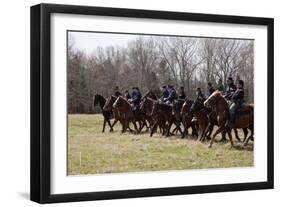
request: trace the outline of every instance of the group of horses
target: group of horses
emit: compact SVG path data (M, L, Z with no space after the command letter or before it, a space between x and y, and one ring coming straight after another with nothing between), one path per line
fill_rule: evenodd
M112 132L116 122L120 122L122 126L122 134L128 130L135 133L140 133L146 126L146 130L150 132L150 136L157 132L158 128L162 135L167 137L173 135L176 133L180 133L182 138L187 137L190 127L192 131L191 136L197 136L199 141L204 141L206 138L211 140L209 146L211 148L215 138L220 132L222 135L222 140L226 140L226 133L228 136L232 147L234 146L231 131L234 130L236 139L240 142L241 141L238 135L237 129L242 129L244 133L243 145L246 146L249 140L253 140L254 128L254 108L253 104L249 104L240 109L239 110L232 128L229 128L226 124L229 118L229 109L227 100L223 96L221 92L216 91L206 99L197 98L193 100L188 99L175 101L172 105L166 104L159 100L153 92L149 91L142 97L139 109L140 111L139 115L136 118L133 113L131 103L124 97L111 95L106 99L97 93L94 97L94 106L100 106L104 119L102 132L105 132L106 122ZM212 135L213 130L216 125L217 127L216 132ZM134 125L134 130L130 128L130 123ZM111 123L110 119L114 119L114 123ZM250 131L250 135L248 137L248 130ZM171 126L175 126L173 130Z

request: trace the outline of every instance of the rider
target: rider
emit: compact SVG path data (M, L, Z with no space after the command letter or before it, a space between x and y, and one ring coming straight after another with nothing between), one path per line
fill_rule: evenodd
M218 80L217 90L219 90L221 92L225 91L224 90L223 82L221 78Z
M186 99L186 95L184 91L184 87L182 86L181 85L179 92L179 94L178 99L184 101Z
M215 90L213 87L211 82L208 82L207 86L208 88L208 95L210 96Z
M201 99L205 99L205 97L201 90L202 89L198 87L196 93L197 98Z
M131 96L128 90L125 90L124 95L124 96L127 100L131 99Z
M131 101L133 105L132 109L133 113L135 119L137 119L140 112L140 104L142 96L138 87L133 87L132 90L133 90L132 92L132 96Z
M169 95L169 91L167 90L167 86L165 85L163 86L162 87L162 94L160 100L164 102L164 99L168 97Z
M117 86L116 85L114 95L118 97L118 96L122 96L121 92L119 91L119 87Z
M227 100L231 100L232 95L233 95L237 88L236 87L233 81L232 77L228 77L227 82L227 86L226 90L224 94L224 96Z
M166 104L171 104L177 99L177 95L176 91L173 86L174 85L170 85L169 83L168 88L169 96L166 98L164 98L164 102L168 103Z
M231 102L232 102L230 106L229 113L229 121L227 125L230 127L232 127L235 121L235 116L237 111L241 106L244 100L244 84L243 80L239 80L238 87L238 88L232 96L231 98Z

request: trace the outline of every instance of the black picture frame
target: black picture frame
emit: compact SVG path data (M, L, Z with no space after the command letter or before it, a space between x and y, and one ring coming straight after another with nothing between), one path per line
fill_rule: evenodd
M31 34L30 38L31 46L31 55L30 59L31 65L31 145L30 159L31 161L30 188L30 199L35 202L44 203L80 201L111 199L158 196L218 192L264 189L272 189L274 186L274 149L273 145L274 123L273 111L274 79L273 62L274 64L274 20L270 18L219 15L173 12L163 11L143 10L112 8L48 4L40 4L31 7ZM232 184L206 185L200 186L175 187L161 188L95 192L78 193L70 194L50 194L50 171L51 167L50 156L50 151L51 147L50 138L51 115L50 113L51 101L50 82L51 78L50 69L50 15L53 13L61 13L121 17L146 18L168 20L175 20L201 22L211 22L256 25L262 25L267 26L267 42L268 40L267 57L268 61L267 68L268 82L267 89L267 110L268 116L267 125L268 129L267 134L267 182L255 182Z

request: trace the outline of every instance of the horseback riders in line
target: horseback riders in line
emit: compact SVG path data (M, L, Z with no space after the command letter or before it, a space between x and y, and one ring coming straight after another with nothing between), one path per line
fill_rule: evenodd
M226 87L223 86L222 79L218 80L217 88L215 89L212 83L210 82L207 83L207 95L206 97L199 86L196 90L196 98L198 99L205 100L217 90L222 92L224 98L228 101L229 105L229 119L226 126L232 127L234 121L238 110L242 105L245 101L244 100L244 84L243 80L239 80L237 88L232 78L233 77L228 77L227 80ZM173 105L176 100L184 102L187 97L184 90L183 86L180 87L178 93L177 92L172 84L164 85L163 84L162 89L161 96L159 100L164 103L171 105ZM140 113L140 106L142 95L138 87L132 87L132 93L125 89L123 96L132 104L132 109L135 119L137 119ZM118 86L116 85L114 95L117 97L122 95L120 91Z
M149 91L142 96L140 89L136 86L132 87L132 91L126 90L122 93L116 85L112 95L106 99L102 98L99 94L95 95L95 105L100 102L104 117L104 123L103 132L106 122L110 127L110 131L113 131L113 127L118 120L122 126L122 133L128 130L132 131L129 126L130 122L134 124L135 132L139 133L143 127L150 129L151 135L157 131L157 125L164 136L164 133L167 137L175 132L180 132L183 139L188 132L187 129L192 128L192 135L198 136L199 140L203 141L205 137L209 138L215 125L221 128L222 137L225 141L225 133L228 133L228 130L234 129L237 140L240 141L236 128L242 128L244 133L244 141L247 136L247 130L253 131L253 104L247 107L244 100L244 82L240 79L236 88L232 78L228 77L225 88L220 79L215 87L210 81L207 84L206 96L200 88L196 88L196 96L194 100L188 98L186 94L183 86L179 87L178 91L170 84L162 86L161 95L159 99L152 91ZM115 119L111 126L109 119ZM170 131L172 125L177 127ZM181 123L185 129L181 130ZM245 105L241 110L239 110L242 105ZM246 114L244 109L249 110ZM199 137L197 132L200 132ZM135 124L138 123L139 127ZM222 117L221 119L217 117Z

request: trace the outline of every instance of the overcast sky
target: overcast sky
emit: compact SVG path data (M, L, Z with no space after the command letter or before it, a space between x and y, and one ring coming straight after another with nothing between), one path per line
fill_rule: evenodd
M92 53L97 47L115 46L126 47L128 43L129 42L137 38L139 36L137 35L120 34L104 33L84 32L69 32L69 34L74 40L74 47L80 50L81 50L85 51L88 55Z

